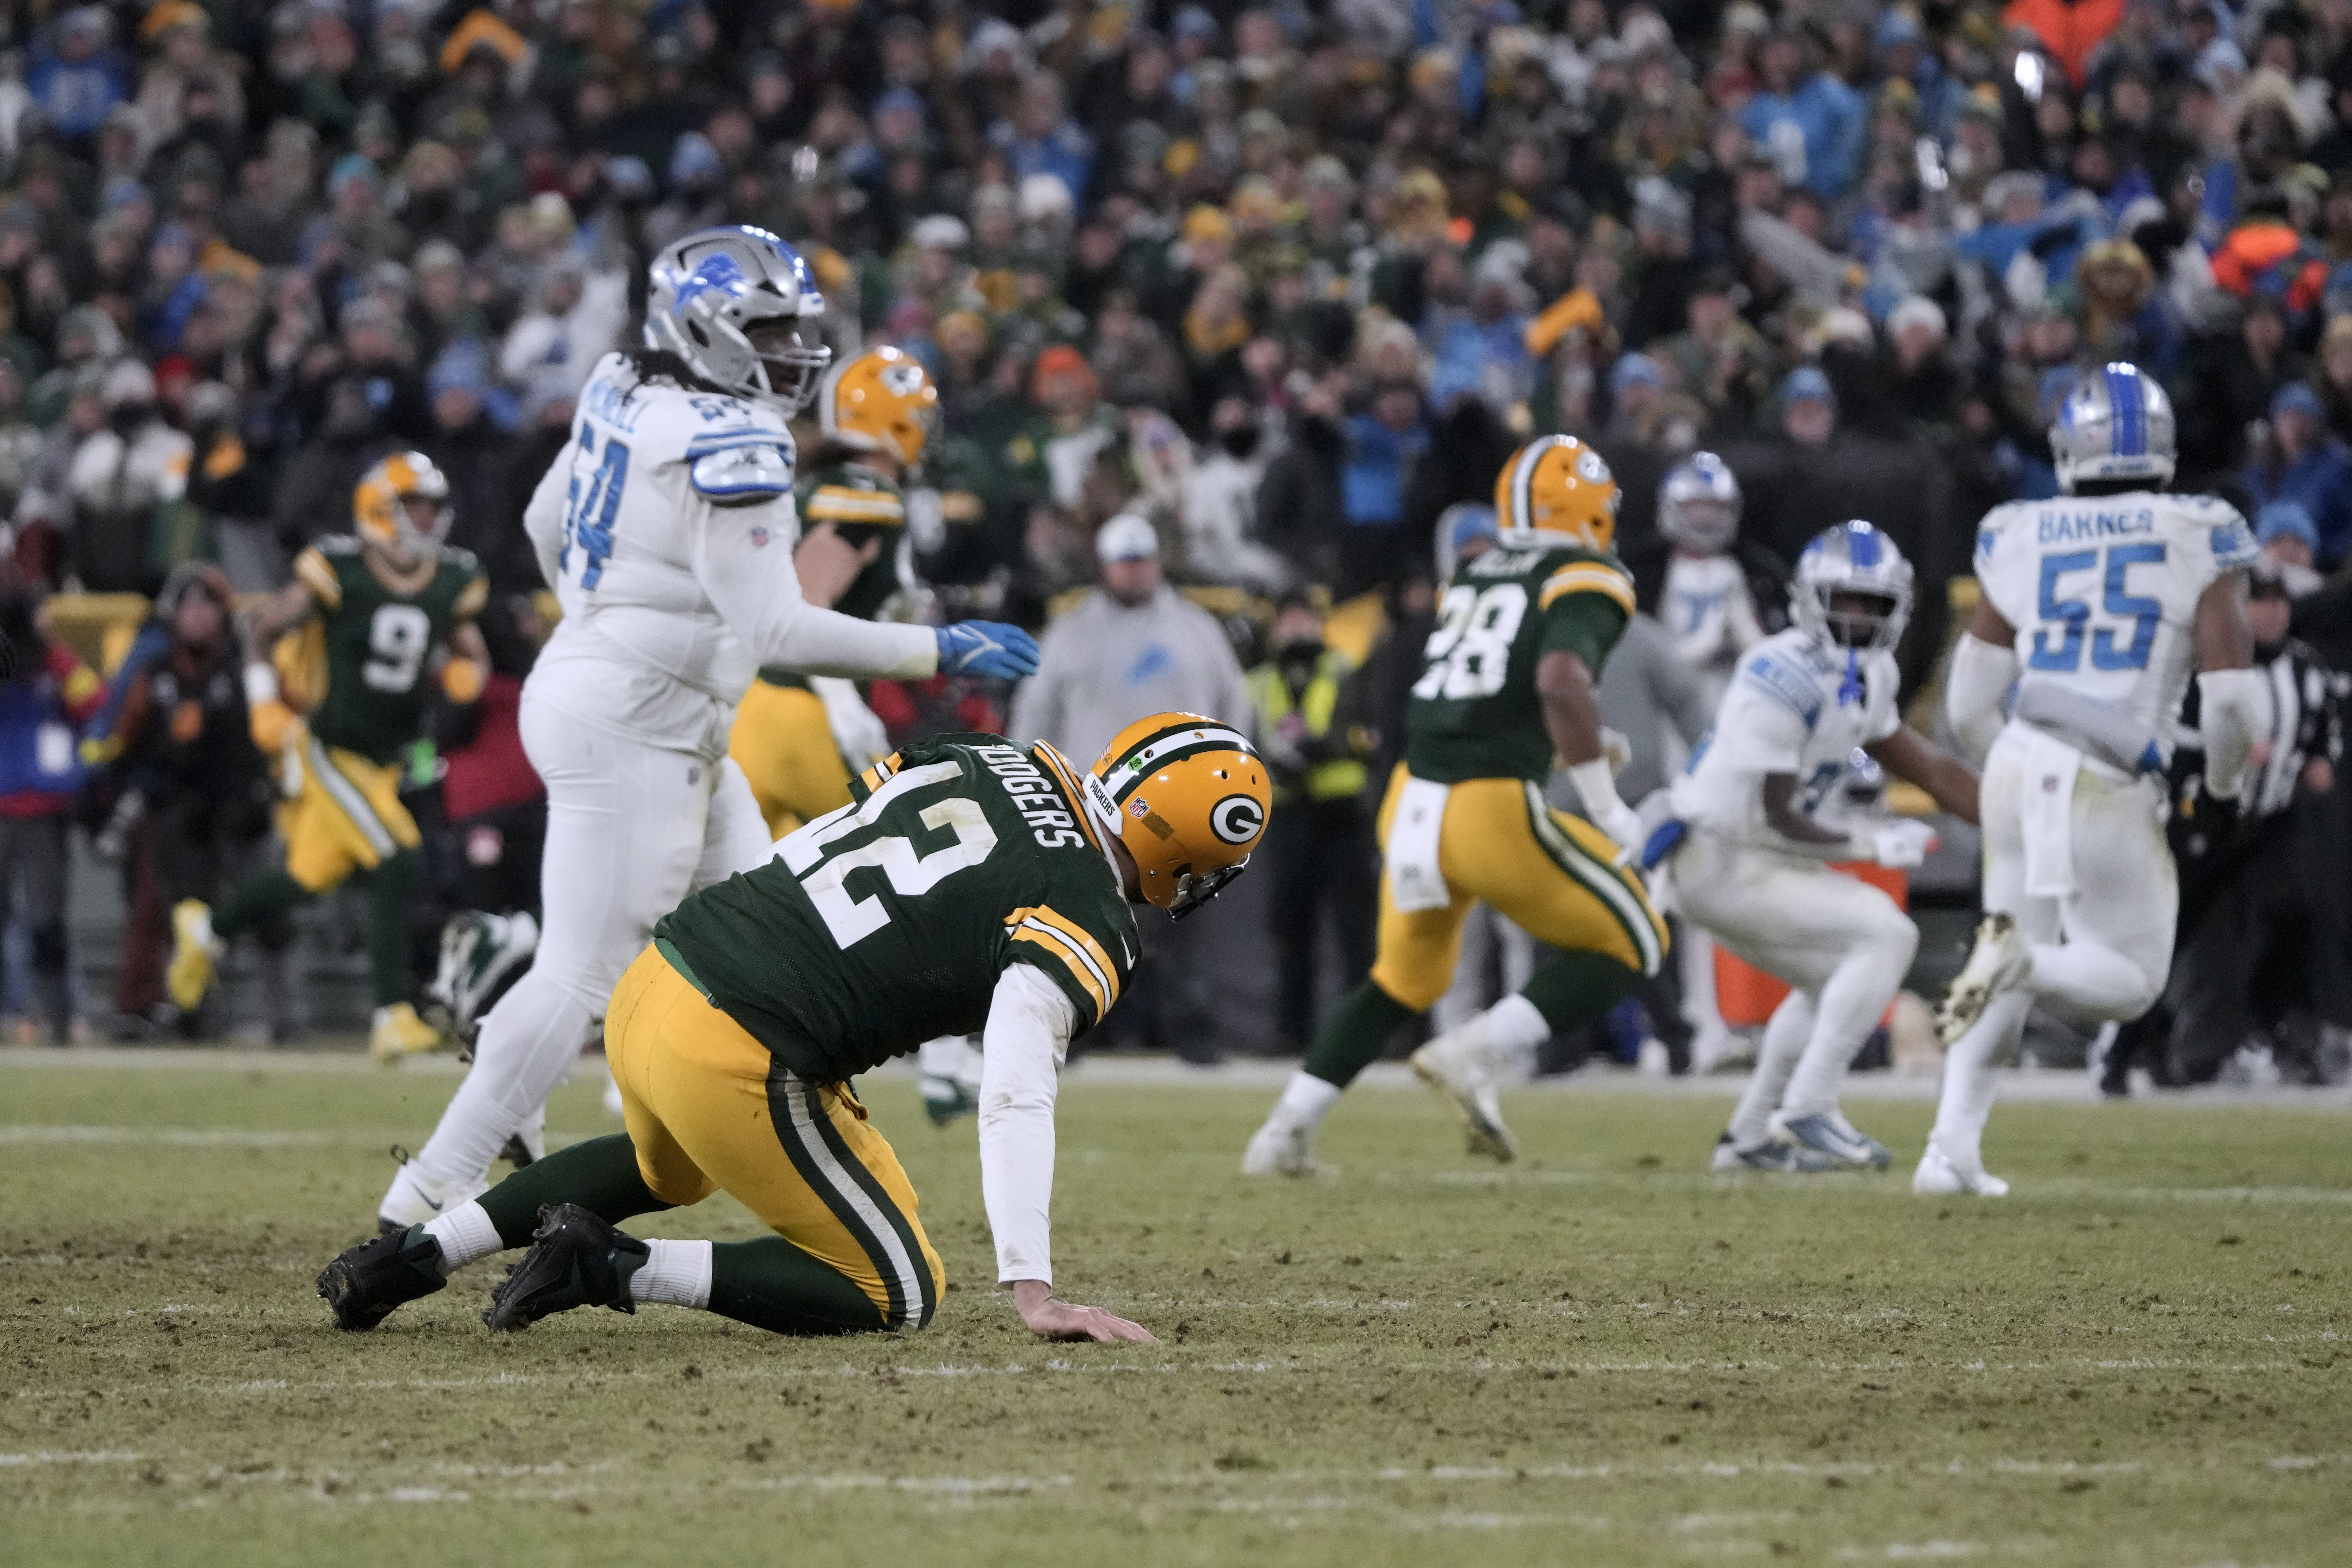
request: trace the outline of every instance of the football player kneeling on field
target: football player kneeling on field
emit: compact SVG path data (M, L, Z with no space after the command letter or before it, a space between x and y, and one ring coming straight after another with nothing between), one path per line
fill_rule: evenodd
M916 1193L850 1088L851 1078L940 1035L982 1030L985 1059L979 1134L983 1193L1000 1268L1025 1323L1046 1338L1150 1341L1147 1331L1107 1311L1055 1299L1048 1244L1056 1073L1073 1037L1099 1022L1119 997L1137 959L1133 901L1189 916L1241 870L1262 832L1271 799L1265 768L1241 734L1213 718L1169 711L1130 724L1083 774L1045 742L1024 749L992 734L927 740L874 765L854 786L852 802L787 836L765 865L691 896L663 920L611 997L606 1048L624 1097L627 1132L569 1146L433 1220L351 1248L317 1282L342 1329L369 1330L402 1303L440 1290L448 1272L511 1247L532 1247L497 1289L484 1321L500 1331L576 1307L681 1304L789 1334L825 1334L923 1326L936 1310L945 1276L918 1219ZM638 1240L616 1227L629 1216L697 1202L723 1188L777 1233L753 1241Z

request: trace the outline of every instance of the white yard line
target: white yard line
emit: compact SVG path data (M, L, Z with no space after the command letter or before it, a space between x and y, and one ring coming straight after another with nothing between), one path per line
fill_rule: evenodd
M250 1147L312 1147L350 1141L360 1135L314 1131L156 1126L0 1124L0 1144L109 1144Z
M467 1070L453 1056L412 1057L392 1070L375 1066L354 1041L349 1045L277 1050L239 1047L159 1047L98 1046L71 1048L0 1047L0 1074L11 1070L142 1070L349 1074L387 1079L398 1074L454 1078ZM1288 1059L1238 1058L1214 1068L1192 1067L1169 1057L1122 1056L1084 1057L1069 1070L1069 1087L1280 1089L1297 1065ZM1736 1074L1671 1079L1594 1067L1521 1086L1515 1093L1621 1094L1726 1099L1738 1095L1745 1078ZM2209 1087L2168 1093L2144 1103L2169 1106L2252 1106L2352 1111L2352 1084L2331 1089ZM2077 1071L2009 1069L2000 1075L2001 1100L2089 1104L2101 1099L2087 1075ZM1848 1098L1859 1100L1933 1100L1940 1087L1937 1077L1877 1072L1853 1075L1844 1088ZM1380 1062L1368 1068L1356 1083L1364 1089L1424 1092L1402 1062ZM891 1079L913 1076L912 1057L888 1063L871 1076ZM602 1073L601 1058L583 1058L577 1073L584 1077Z
M1654 1361L1398 1363L1377 1367L1382 1376L1454 1378L1463 1375L1669 1376L1723 1373L1840 1378L1860 1375L1903 1378L1923 1374L2066 1375L2167 1373L2197 1376L2299 1373L2309 1370L2305 1361L2228 1362L2172 1358L2126 1360L2072 1358L2028 1363L1908 1359L1897 1362ZM454 1394L501 1390L558 1393L622 1384L676 1387L676 1373L664 1370L599 1369L558 1376L513 1373L398 1379L212 1379L184 1377L155 1383L16 1391L15 1400L25 1404L81 1401L94 1391L113 1401L374 1394ZM1059 1377L1234 1379L1255 1377L1302 1379L1364 1369L1338 1360L1288 1363L1121 1363L1051 1361L1039 1364L775 1367L745 1372L717 1369L703 1373L711 1382L756 1388L822 1379L885 1387L891 1380ZM2283 1469L2336 1468L2352 1463L2352 1456L2277 1458L2266 1463ZM0 1453L0 1467L32 1462L98 1462L139 1457L108 1454L31 1458ZM1466 1479L1505 1479L1521 1472L1514 1467L1442 1473ZM2095 1473L2096 1467L2065 1461L2066 1473ZM1851 1474L1853 1466L1832 1463L1818 1468ZM1383 1479L1401 1479L1406 1472L1382 1472Z

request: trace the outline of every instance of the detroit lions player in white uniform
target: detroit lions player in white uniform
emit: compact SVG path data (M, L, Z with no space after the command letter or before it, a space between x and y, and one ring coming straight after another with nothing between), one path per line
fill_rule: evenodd
M2063 497L1998 507L1980 523L1974 566L1984 594L1955 653L1948 678L1948 715L1967 746L1990 745L1983 769L1984 902L1989 913L1937 1017L1948 1051L1937 1121L1913 1182L1919 1193L2001 1195L2008 1185L1984 1170L1979 1142L1993 1095L1992 1064L2016 1047L2035 997L2047 996L2085 1020L2129 1020L2152 1004L2167 979L2178 907L2177 876L2163 831L2161 773L2177 735L2177 716L2193 665L2200 686L2208 794L2225 801L2238 795L2265 695L2252 665L2246 571L2257 549L2239 513L2221 500L2161 493L2174 468L2174 417L2165 393L2128 363L2093 373L2063 403L2050 436ZM2001 704L2013 682L2017 700L2004 722Z
M400 1170L379 1208L380 1224L404 1227L476 1194L506 1139L536 1123L545 1100L599 1027L611 990L659 920L692 891L765 862L772 849L764 823L727 744L736 703L761 665L842 677L921 679L943 669L1013 679L1035 669L1035 644L1019 628L977 621L940 628L862 620L808 605L795 573L794 447L786 420L814 394L831 351L811 341L824 306L796 251L765 230L722 226L677 240L652 264L645 351L607 354L582 393L570 446L539 483L524 519L563 616L525 684L520 721L523 742L551 796L541 884L546 923L530 970L482 1020L474 1064L428 1143Z
M1901 723L1895 653L1913 604L1913 570L1891 540L1859 520L1826 530L1800 554L1792 592L1793 626L1750 648L1723 694L1714 727L1671 790L1681 837L1669 859L1678 909L1731 952L1792 987L1768 1023L1757 1067L1714 1156L1717 1169L1817 1170L1885 1167L1889 1151L1851 1126L1837 1101L1846 1068L1892 999L1917 948L1916 927L1884 891L1827 868L1828 860L1861 860L1900 868L1919 866L1935 837L1917 821L1841 820L1844 785L1857 752L1927 790L1943 808L1973 822L1977 791L1972 773ZM1672 826L1652 840L1654 851L1675 842Z

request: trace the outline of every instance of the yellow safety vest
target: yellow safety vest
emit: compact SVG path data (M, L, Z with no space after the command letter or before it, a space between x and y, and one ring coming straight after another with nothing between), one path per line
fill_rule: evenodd
M1297 705L1310 735L1319 740L1328 734L1343 679L1354 668L1342 655L1327 650ZM1361 795L1368 786L1370 775L1364 762L1349 756L1317 763L1307 770L1303 783L1307 798L1318 803ZM1295 710L1291 693L1277 663L1270 661L1250 671L1247 678L1252 700L1262 724L1262 733L1270 733ZM1277 788L1277 796L1287 792Z

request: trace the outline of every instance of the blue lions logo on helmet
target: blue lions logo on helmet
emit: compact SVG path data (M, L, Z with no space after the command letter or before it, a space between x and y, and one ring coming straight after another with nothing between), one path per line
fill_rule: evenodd
M722 251L715 251L701 260L693 272L678 283L675 295L675 306L681 310L705 293L716 292L738 298L747 289L748 280L742 268L734 258Z

